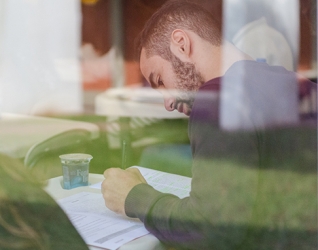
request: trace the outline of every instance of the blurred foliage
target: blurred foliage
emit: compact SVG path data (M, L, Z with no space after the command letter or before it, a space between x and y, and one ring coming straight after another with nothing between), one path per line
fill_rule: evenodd
M6 250L13 249L33 250L40 249L88 249L86 245L63 211L58 205L42 188L43 184L27 171L20 161L8 157L4 155L0 155L0 249Z

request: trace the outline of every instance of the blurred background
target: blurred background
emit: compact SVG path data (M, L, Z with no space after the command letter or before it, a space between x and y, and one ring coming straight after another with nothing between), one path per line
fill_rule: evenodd
M160 97L151 92L146 94L140 91L140 87L147 87L147 83L142 78L135 58L134 41L146 21L166 0L57 0L53 2L48 0L23 0L19 1L3 0L0 4L1 17L0 22L0 112L84 120L90 119L98 125L102 133L108 131L106 141L116 148L120 147L120 142L114 138L122 129L131 130L132 126L135 134L140 134L137 129L142 127L142 133L146 133L147 129L157 125L161 129L160 122L172 123L172 129L181 124L175 136L177 142L187 142L186 129L187 121L180 116L150 115L155 112L150 107L148 112L132 105L136 103L125 103L121 100L127 99L149 103L150 96L158 105ZM197 0L196 2L204 6L218 20L225 38L256 59L261 59L272 65L281 65L300 74L299 85L299 113L301 117L313 117L316 112L316 95L301 76L316 82L317 75L316 24L316 0L278 0L258 1L246 0L242 1L232 0ZM119 109L125 104L130 105L126 112L120 113ZM129 121L122 122L122 117L130 117ZM151 142L158 141L158 138L153 139L144 141ZM161 108L157 113L166 112ZM116 104L113 98L117 98ZM170 133L166 137L171 138ZM134 109L135 113L130 112Z
M165 2L165 0L95 0L71 0L67 1L59 0L53 2L36 0L26 0L18 1L2 0L0 7L1 12L0 35L0 63L1 67L0 90L0 112L11 112L25 114L77 113L94 114L94 99L97 94L111 88L142 84L138 63L134 59L134 40L151 14ZM285 59L278 58L275 62L283 64L286 68L296 71L313 80L316 78L316 1L311 0L272 1L199 0L197 2L205 6L220 23L225 38L243 48L241 35L246 25L263 19L269 27L274 29L285 39L290 50L283 55ZM262 38L264 43L269 47L268 41ZM251 41L244 43L251 48ZM283 44L280 39L276 47ZM272 33L267 36L274 38ZM280 50L286 50L281 45Z
M187 118L178 113L169 113L164 110L161 97L151 90L141 75L138 64L135 60L134 42L147 19L167 0L0 0L0 152L22 161L34 174L46 179L63 174L58 156L65 153L78 152L89 153L94 157L91 162L90 173L102 173L106 168L122 166L122 142L126 141L128 145L127 166L138 165L184 175L191 176L191 155L188 136ZM253 225L254 240L264 247L249 249L316 249L317 245L316 180L317 158L317 92L307 80L317 83L317 6L314 0L192 0L206 7L218 21L224 37L256 60L261 60L273 65L279 65L298 73L298 106L296 112L299 117L299 122L296 127L273 132L269 151L281 160L279 166L273 164L255 175L255 169L243 165L241 160L248 156L240 144L231 144L228 152L220 158L220 168L216 168L215 182L220 182L222 196L241 185L248 190L253 188L245 185L254 177L259 181L257 190L263 194L256 205L258 213ZM219 217L220 223L241 222L229 214ZM232 200L231 208L239 210L241 205ZM279 92L273 98L280 98ZM272 181L265 184L264 179ZM266 206L270 200L271 206Z

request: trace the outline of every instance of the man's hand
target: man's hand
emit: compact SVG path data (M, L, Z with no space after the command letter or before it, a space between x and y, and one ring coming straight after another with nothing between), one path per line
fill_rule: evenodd
M101 189L105 202L106 207L115 212L120 214L125 215L125 207L124 209L125 200L128 194L133 187L141 183L147 183L137 168L131 168L124 170L117 168L111 168L104 171L104 175L105 179L102 183L102 189Z

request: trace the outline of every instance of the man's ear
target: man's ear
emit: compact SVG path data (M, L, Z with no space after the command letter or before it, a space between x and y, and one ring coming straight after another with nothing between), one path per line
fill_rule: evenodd
M183 61L189 61L189 59L191 51L191 43L190 39L188 35L185 31L180 29L175 29L171 34L171 39L170 46L171 52Z

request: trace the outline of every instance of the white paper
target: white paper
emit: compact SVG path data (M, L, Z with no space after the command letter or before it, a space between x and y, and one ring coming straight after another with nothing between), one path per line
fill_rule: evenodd
M168 173L151 169L141 167L137 166L132 166L132 167L140 169L139 170L146 180L148 184L152 186L157 190L164 193L170 193L182 198L189 196L189 195L191 188L191 178L179 175L173 174ZM95 184L90 186L92 188L101 189L101 182Z
M133 219L119 215L106 208L102 194L87 192L82 192L57 201L68 216L75 227L83 238L87 245L111 249L116 249L128 242L149 233L144 226L139 220Z
M101 186L102 182L100 182L90 185L90 188L101 189Z

